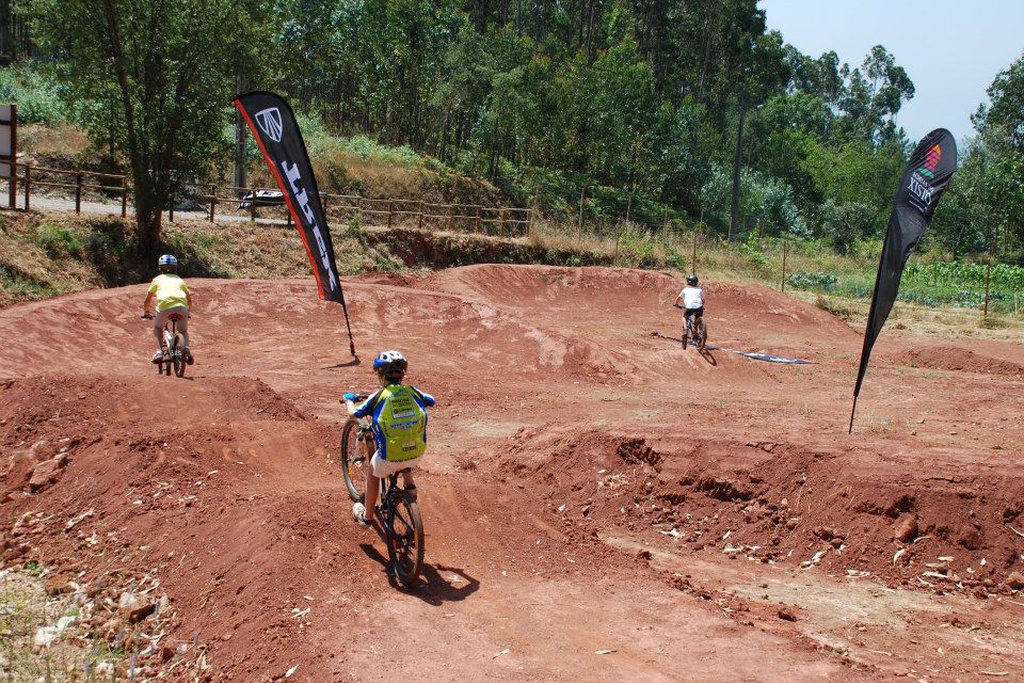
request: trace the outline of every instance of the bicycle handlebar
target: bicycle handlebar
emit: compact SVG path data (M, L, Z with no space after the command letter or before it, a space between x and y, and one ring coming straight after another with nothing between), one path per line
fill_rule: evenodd
M359 402L363 401L370 396L370 393L354 393L351 400L354 402ZM345 404L347 399L343 398L339 399L339 403Z

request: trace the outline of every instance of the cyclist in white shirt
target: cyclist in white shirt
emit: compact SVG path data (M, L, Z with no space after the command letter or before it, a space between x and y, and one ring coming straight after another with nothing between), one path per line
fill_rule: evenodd
M687 284L675 299L674 306L681 306L684 310L684 327L691 317L699 318L703 316L705 300L703 290L698 285L698 279L696 275L692 274L686 278Z

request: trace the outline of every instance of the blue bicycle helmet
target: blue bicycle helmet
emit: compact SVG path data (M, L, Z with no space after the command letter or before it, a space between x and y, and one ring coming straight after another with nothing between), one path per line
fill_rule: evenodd
M158 267L177 267L178 263L176 257L170 254L165 254L160 256L158 260Z
M400 374L404 374L407 370L408 366L408 362L400 352L392 350L387 350L381 352L374 360L373 365L373 369L380 375L388 376Z
M688 285L692 286L696 286L698 283L698 279L696 275L691 275L687 277L686 281Z

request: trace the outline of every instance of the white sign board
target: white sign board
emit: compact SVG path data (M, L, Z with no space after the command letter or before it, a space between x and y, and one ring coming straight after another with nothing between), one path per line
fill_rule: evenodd
M11 160L14 148L13 128L14 118L14 106L10 104L0 104L0 158ZM4 175L9 175L9 172Z

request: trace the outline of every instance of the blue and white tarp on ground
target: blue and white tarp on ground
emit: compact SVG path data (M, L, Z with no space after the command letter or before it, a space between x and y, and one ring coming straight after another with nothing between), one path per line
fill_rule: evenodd
M815 364L815 362L797 358L791 358L762 353L746 352L732 351L748 358L776 363L797 364Z

